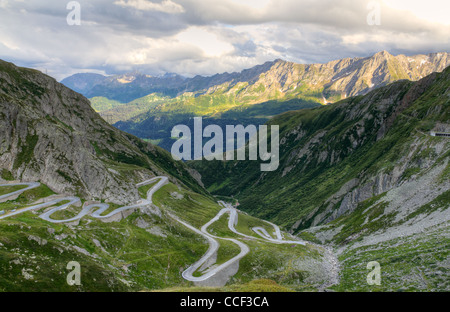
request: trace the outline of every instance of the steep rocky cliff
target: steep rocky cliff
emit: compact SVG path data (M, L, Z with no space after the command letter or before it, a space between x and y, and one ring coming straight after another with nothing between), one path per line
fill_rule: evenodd
M81 95L60 84L53 79L37 71L17 67L9 63L0 60L0 168L9 171L15 179L26 181L40 181L59 193L79 193L83 198L102 199L121 204L132 202L139 198L135 185L147 177L167 173L176 176L195 189L202 190L180 163L175 164L168 153L114 128L107 123L92 109L88 100Z

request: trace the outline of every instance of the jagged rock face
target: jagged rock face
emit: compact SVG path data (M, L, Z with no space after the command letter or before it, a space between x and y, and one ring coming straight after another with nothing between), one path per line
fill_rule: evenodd
M151 145L140 142L135 138L125 134L110 126L95 113L86 98L58 83L53 79L36 71L17 67L12 64L0 61L0 168L10 170L16 179L26 181L40 181L59 193L78 193L86 198L103 199L121 204L129 203L139 198L135 185L147 177L164 172L149 159L148 155L158 156L158 152Z
M354 126L334 137L327 137L328 130L321 131L319 137L313 137L299 150L292 151L291 161L288 161L288 167L284 169L283 175L287 175L292 169L302 167L301 172L307 172L309 167L324 163L328 166L336 165L354 154L358 154L358 150L364 147L366 143L371 141L370 137L375 138L374 145L385 137L402 112L406 110L415 102L419 100L436 81L436 75L432 74L412 85L408 83L392 85L381 92L373 92L365 97L356 105L352 105L351 101L342 104L344 118L343 123L353 123ZM391 158L391 163L382 165L376 163L377 170L369 173L364 171L358 172L357 177L347 182L334 194L325 200L324 204L318 205L307 217L294 225L294 230L308 219L313 221L309 224L313 226L333 221L343 215L353 212L358 206L362 202L391 190L408 181L405 177L407 170L415 169L416 173L422 172L445 161L449 148L449 143L444 141L428 142L426 138L415 137L411 143L403 146L398 141L398 154L395 158ZM445 110L443 106L437 105L427 113L431 123L436 127L442 127L441 123L431 121L438 116L445 117ZM347 145L346 150L338 149L340 145ZM441 172L439 171L433 178L437 181ZM311 148L311 145L324 147L319 149ZM301 127L293 132L306 130ZM370 128L366 125L369 120L371 124ZM284 142L289 138L283 137ZM448 69L445 77L448 77ZM441 77L442 81L447 80Z
M263 85L268 93L266 99L277 97L276 91L280 92L277 96L281 98L287 95L310 95L315 93L322 94L325 104L349 97L363 94L397 80L404 79L416 81L434 72L440 72L450 65L450 58L448 53L438 53L408 57L403 55L394 56L384 51L367 58L350 58L334 61L324 64L303 65L277 60L268 71L262 74L258 80L254 82L255 86ZM247 90L241 91L243 95L250 91L251 87Z

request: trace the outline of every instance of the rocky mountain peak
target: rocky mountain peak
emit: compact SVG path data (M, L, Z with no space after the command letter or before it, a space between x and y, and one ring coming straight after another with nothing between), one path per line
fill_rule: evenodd
M392 55L387 51L385 50L378 52L372 56L375 58L388 58L394 56Z

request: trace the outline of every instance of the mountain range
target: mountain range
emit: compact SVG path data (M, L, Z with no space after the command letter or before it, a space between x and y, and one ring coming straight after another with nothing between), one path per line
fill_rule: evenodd
M335 102L351 96L363 95L373 90L398 80L405 79L415 81L435 72L441 71L450 64L449 54L445 52L425 55L408 56L402 55L394 56L385 51L366 58L347 58L323 64L299 64L278 60L253 67L238 73L225 73L207 77L198 76L191 78L186 78L173 74L157 77L136 73L106 77L98 81L98 75L86 74L76 75L63 80L62 83L70 87L82 86L84 95L90 98L92 105L103 118L121 130L151 141L169 151L174 141L171 137L171 129L178 124L191 125L192 116L202 116L206 118L205 124L232 125L242 124L247 125L251 124L262 125L273 116L288 111L313 107Z
M108 77L96 74L77 74L64 79L60 82L89 98L98 97L103 97L123 103L127 103L153 93L159 93L165 96L177 97L185 93L201 91L205 94L212 94L219 89L228 88L228 92L242 82L248 85L239 88L239 102L244 103L252 99L245 99L256 89L260 89L258 98L254 99L254 103L261 103L265 100L284 98L301 94L308 90L321 101L335 101L342 98L363 94L373 89L400 79L418 80L435 71L441 71L450 64L449 54L445 52L423 55L407 56L403 55L393 56L386 51L382 51L370 57L362 58L347 58L330 62L325 64L298 64L281 60L277 60L253 67L238 73L223 73L208 77L198 76L188 78L175 74L169 74L159 77L154 77L137 72L121 75L116 75ZM261 93L262 85L265 90Z

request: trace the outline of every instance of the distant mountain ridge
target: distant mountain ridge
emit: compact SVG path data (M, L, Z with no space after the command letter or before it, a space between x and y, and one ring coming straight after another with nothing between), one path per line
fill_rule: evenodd
M171 136L171 130L177 123L191 126L192 116L203 116L206 124L227 125L262 125L272 117L285 112L333 103L352 96L364 95L371 91L399 80L409 80L416 81L434 72L440 72L450 65L449 53L445 52L411 56L400 55L394 56L384 50L369 57L340 59L323 64L297 64L280 59L250 68L238 73L225 73L207 77L198 76L191 78L186 78L173 74L160 77L153 77L139 73L134 73L108 77L85 92L95 110L107 121L121 130L148 140L170 151L174 140Z
M60 81L89 98L98 97L105 97L109 99L127 103L153 93L160 93L166 96L176 97L185 93L202 91L206 93L211 93L219 86L226 84L231 89L239 83L248 83L242 93L252 93L262 85L265 89L255 102L304 94L311 95L325 102L333 102L349 96L364 94L373 89L401 79L417 80L428 75L433 72L440 72L450 64L449 53L445 52L423 55L407 56L403 55L393 56L386 51L382 51L372 56L363 58L347 58L329 62L325 64L298 64L278 59L272 62L268 62L240 72L217 74L209 77L199 76L187 78L174 74L158 77L154 77L138 73L133 73L108 77L95 74L77 74Z
M266 62L265 64L256 66L250 69L243 70L241 73L228 73L216 74L212 76L202 76L198 75L192 78L186 78L177 74L166 74L159 77L155 77L137 72L120 75L106 76L88 73L82 74L76 74L62 80L61 83L74 90L81 93L89 98L98 97L104 97L124 103L132 101L152 93L160 93L164 95L174 97L187 92L194 92L211 88L211 87L232 81L239 82L257 79L261 73L268 70L274 62Z
M103 82L107 77L100 74L90 73L78 73L67 78L63 80L63 84L73 90L79 93L84 94L91 90L94 86Z

